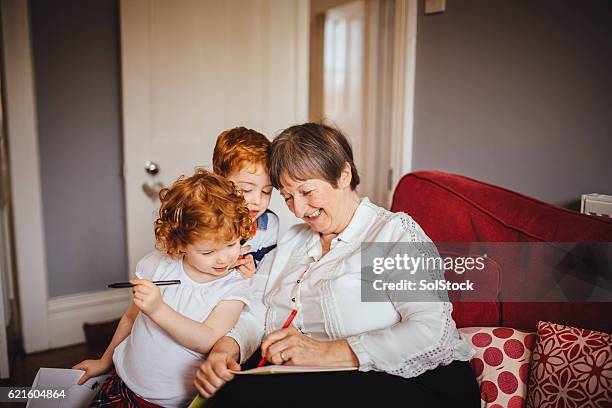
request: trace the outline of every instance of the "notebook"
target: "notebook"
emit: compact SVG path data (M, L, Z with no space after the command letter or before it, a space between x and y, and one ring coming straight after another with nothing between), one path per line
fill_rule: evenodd
M40 368L32 384L32 390L63 390L57 399L38 398L28 400L26 408L78 408L87 407L93 399L108 376L106 375L91 378L81 385L76 384L80 377L84 374L83 370L51 368Z
M277 365L269 365L265 366L243 371L235 371L229 370L233 373L239 375L264 375L287 374L303 373L326 372L349 371L357 370L357 367L335 367L313 366L299 366Z

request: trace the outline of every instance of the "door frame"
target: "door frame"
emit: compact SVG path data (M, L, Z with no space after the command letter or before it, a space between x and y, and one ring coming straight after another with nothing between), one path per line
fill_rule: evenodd
M36 108L28 1L0 0L2 20L3 63L6 122L14 229L15 260L23 347L27 353L49 349L47 265L44 232Z
M402 176L413 170L413 137L414 121L416 65L418 0L395 0L394 33L393 89L391 143L392 148L390 160L392 172L389 182L393 187L389 192L389 205L391 205L394 190Z
M366 160L367 170L372 171L372 163L389 163L388 173L384 168L376 176L375 185L384 185L388 186L386 195L377 190L373 199L388 208L391 204L394 190L402 176L412 171L414 109L418 0L395 0L393 7L393 58L390 64L393 74L385 79L393 83L388 103L382 108L384 112L376 121L374 117L381 109L379 100L371 100L370 95L377 95L382 90L376 90L376 84L379 74L378 69L386 69L382 66L378 66L379 55L366 50L365 71L364 75L366 80L364 115L367 119L364 125L366 134L366 144L371 136L380 132L389 134L387 152L371 150ZM324 17L323 10L315 9L310 20L310 49L309 120L320 121L323 117L322 105L323 93L323 45ZM371 47L375 49L380 27L376 22L379 18L375 2L366 3L366 23L370 32L366 36L366 48ZM329 8L345 4L344 1L329 2ZM385 123L389 117L389 124Z
M3 32L2 39L6 130L7 134L13 222L16 286L23 349L27 354L84 342L85 336L81 326L86 322L92 323L117 319L121 316L131 299L130 292L119 293L105 290L70 294L51 298L48 289L47 252L43 210L36 99L29 1L0 0Z

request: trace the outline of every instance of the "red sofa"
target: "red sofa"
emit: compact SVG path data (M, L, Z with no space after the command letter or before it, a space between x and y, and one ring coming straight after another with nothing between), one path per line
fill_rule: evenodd
M612 220L584 215L556 206L492 185L465 177L436 171L419 171L403 176L395 190L391 211L404 211L414 218L434 242L612 242ZM491 302L455 303L453 315L458 327L481 326L504 326L535 331L537 322L542 320L607 332L612 332L612 303L587 303L551 302L547 303L503 302Z

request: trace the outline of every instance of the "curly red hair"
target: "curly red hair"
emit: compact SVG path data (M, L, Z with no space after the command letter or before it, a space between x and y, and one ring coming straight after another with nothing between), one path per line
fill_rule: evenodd
M161 202L158 218L154 223L156 247L172 256L177 256L185 246L201 239L208 239L219 242L230 242L239 238L245 240L249 238L251 223L246 203L241 195L237 194L232 183L217 175L201 168L197 168L193 176L186 178L182 176L169 187L161 190L159 194Z
M243 127L237 127L223 132L218 136L213 154L213 169L216 174L226 177L233 173L251 165L261 165L266 172L269 170L269 163L271 142L262 134L254 130Z

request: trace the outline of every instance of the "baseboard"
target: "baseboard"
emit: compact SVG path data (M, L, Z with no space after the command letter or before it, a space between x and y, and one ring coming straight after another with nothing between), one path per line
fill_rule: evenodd
M131 292L124 290L105 291L85 293L55 297L48 301L48 315L50 348L56 348L85 342L85 335L82 327L84 323L95 323L107 321L119 318L126 310L131 299Z

